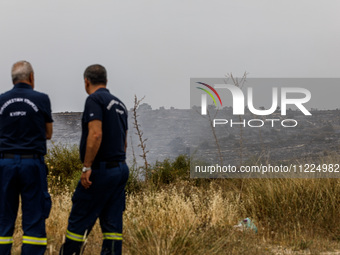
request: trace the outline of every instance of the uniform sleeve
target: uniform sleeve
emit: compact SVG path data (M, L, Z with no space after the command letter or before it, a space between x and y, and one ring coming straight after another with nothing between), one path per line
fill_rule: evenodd
M53 122L52 115L51 105L49 97L46 95L44 114L45 123L51 123Z
M125 118L123 120L126 132L128 129L128 111L125 105L121 102L120 106L121 106L123 111L125 112L124 116Z
M128 129L128 111L126 111L126 132Z
M98 120L102 121L103 119L103 111L101 106L96 100L91 97L88 97L85 104L85 107L83 116L84 120L86 123L90 122L94 120Z

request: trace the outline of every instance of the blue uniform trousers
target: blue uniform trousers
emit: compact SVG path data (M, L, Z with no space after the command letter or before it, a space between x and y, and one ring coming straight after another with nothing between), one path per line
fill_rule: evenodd
M0 159L0 255L5 255L10 254L11 248L13 241L13 235L19 204L19 195L21 195L22 209L22 223L24 234L21 254L26 255L39 255L45 253L47 242L45 227L45 220L48 216L51 208L51 199L47 189L47 169L45 165L43 157L33 159L21 159L20 155L14 155L14 158Z
M103 234L103 239L101 255L107 255L112 254L119 255L122 251L122 215L125 208L125 188L129 173L128 166L124 163L119 163L119 166L112 168L106 168L106 163L102 162L98 168L92 169L90 180L93 182L89 189L85 189L79 182L72 199L73 204L69 219L65 242L60 251L60 254L66 255L79 254L84 241L86 237L90 232L95 223L98 217Z

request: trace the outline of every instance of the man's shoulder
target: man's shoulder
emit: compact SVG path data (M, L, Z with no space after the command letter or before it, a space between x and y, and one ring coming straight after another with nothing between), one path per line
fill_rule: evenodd
M0 93L0 99L2 99L6 97L6 96L10 94L10 90L2 93Z
M87 100L93 100L97 101L98 100L103 102L109 102L113 100L120 103L124 105L124 103L117 97L111 93L107 90L102 90L104 91L97 91L94 93L88 96Z
M36 96L39 97L45 98L49 98L47 94L39 91L33 90L31 90L31 93Z
M6 100L11 98L12 97L16 95L16 94L14 90L9 90L1 94L0 95L0 101L2 100Z
M41 108L46 108L46 109L50 108L51 103L49 98L47 94L38 91L32 90L28 90L23 93L15 90L9 90L0 95L0 105L7 104L5 103L11 102L11 100L19 99L22 100L26 100L31 104L33 104Z
M108 91L108 93L110 96L111 101L110 99L111 102L113 100L119 103L120 105L124 105L125 108L125 106L122 100L121 100L116 96L112 94L112 93Z
M118 105L122 108L127 112L127 109L124 103L117 97L111 94L110 94L112 97L110 101L111 104L114 103L118 106Z
M47 94L45 93L34 90L30 89L32 90L28 90L26 91L25 89L25 95L29 96L32 95L38 97L45 98L49 98ZM13 89L12 89L10 90L9 90L1 94L0 93L0 98L11 96L19 94L17 90Z
M119 98L112 94L109 94L112 96L112 100L113 99L123 104L125 103L121 102L123 101L119 99Z
M49 96L46 94L45 93L34 90L32 90L26 94L25 97L30 100L36 104L41 106L42 107L47 107L51 104L50 101Z

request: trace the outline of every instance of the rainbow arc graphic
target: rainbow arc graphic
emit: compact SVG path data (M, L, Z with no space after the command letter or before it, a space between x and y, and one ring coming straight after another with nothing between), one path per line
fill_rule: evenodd
M216 95L219 100L219 101L222 107L222 102L220 97L216 90L211 86L205 83L199 82L195 82L197 83L207 87L208 88ZM212 98L214 102L216 107L217 107L217 104L215 99L212 93L208 90L204 88L198 87L196 88L202 90L205 92Z

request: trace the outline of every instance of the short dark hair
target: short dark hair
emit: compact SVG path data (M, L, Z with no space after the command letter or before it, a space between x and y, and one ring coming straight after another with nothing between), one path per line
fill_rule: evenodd
M102 65L96 64L87 67L84 73L84 79L87 78L90 82L92 85L107 84L107 74L106 70Z

